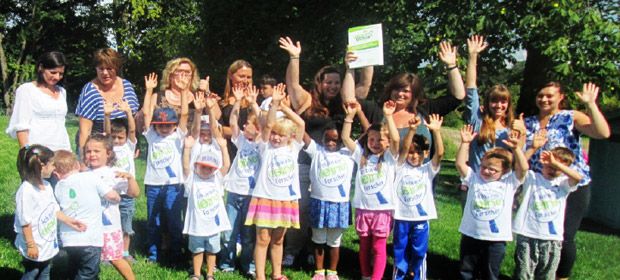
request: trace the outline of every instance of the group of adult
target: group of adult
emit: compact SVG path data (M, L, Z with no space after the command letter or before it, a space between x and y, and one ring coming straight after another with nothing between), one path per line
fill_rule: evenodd
M280 47L290 56L285 79L291 108L305 120L307 133L316 141L320 143L323 127L330 122L341 123L344 118L343 103L358 102L370 123L383 121L381 107L376 105L388 100L396 102L396 110L393 116L400 133L405 134L413 117L424 118L431 114L445 115L454 110L467 98L466 89L475 88L475 71L477 55L487 46L481 38L475 36L468 40L469 56L467 81L464 85L457 63L457 50L447 42L440 43L439 57L446 69L450 94L432 99L426 98L421 79L413 73L401 73L391 78L386 84L383 93L377 96L377 103L366 100L372 83L373 67L359 68L360 77L357 84L353 84L355 71L349 69L344 73L334 66L323 66L314 76L312 87L308 91L301 86L299 76L302 51L301 44L286 37L279 40ZM565 146L573 150L577 158L575 165L585 178L578 191L571 194L568 199L562 260L557 277L568 278L575 258L574 237L589 202L589 170L578 139L581 133L593 138L605 138L609 136L609 127L595 102L596 94L579 95L579 99L587 106L587 114L574 110L565 110L566 96L559 83L550 83L540 87L536 99L539 113L524 120L529 142L535 132L546 128L548 140L546 147ZM64 124L67 112L66 91L59 83L63 78L67 62L61 52L48 52L41 55L36 65L37 80L23 84L17 88L12 116L6 132L18 140L20 147L30 144L42 144L53 150L70 150L70 140ZM82 88L75 113L79 118L79 130L76 141L78 154L90 134L103 131L103 104L107 102L116 103L124 99L130 106L133 114L139 114L140 105L132 84L119 76L123 63L121 55L113 49L105 48L94 52L93 60L96 76ZM499 145L513 126L512 104L500 104L490 96L508 89L499 85L488 90L484 98L484 106L479 106L478 97L466 99L469 111L467 120L480 128L487 122L487 130L479 134L484 140L477 143L470 164L475 169L482 152ZM189 58L175 58L168 62L163 70L158 93L153 95L152 103L179 109L182 94L192 101L199 87L208 89L208 78L201 80L196 66ZM310 158L302 152L299 160L300 184L302 188L302 199L299 203L302 229L287 232L283 263L290 266L309 241L309 186ZM245 60L237 60L228 67L225 88L221 97L221 111L214 112L221 121L225 135L230 137L228 116L234 102L232 88L239 86L249 88L253 83L252 65ZM242 104L239 126L243 126L250 110L246 104ZM420 125L416 132L432 139L430 132L424 125ZM534 169L539 168L538 153L533 155L531 163ZM124 112L117 110L110 115L112 119L124 117ZM345 59L346 64L356 56L349 53ZM343 87L354 87L354 90L343 90Z

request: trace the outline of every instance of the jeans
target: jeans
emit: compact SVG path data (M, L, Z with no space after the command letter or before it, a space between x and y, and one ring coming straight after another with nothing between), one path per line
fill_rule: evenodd
M246 226L244 225L251 197L250 195L244 195L228 192L226 202L226 211L233 230L223 232L221 243L222 245L219 258L219 266L221 270L235 268L235 262L237 237L239 234L242 247L240 258L241 271L246 273L255 271L253 256L256 235L254 226Z
M50 274L51 262L50 260L42 262L33 261L25 258L23 258L22 263L25 269L24 273L21 279L24 280L50 280Z
M285 236L284 256L291 255L295 257L304 249L306 248L306 245L311 244L311 226L309 217L310 191L309 192L310 184L310 165L304 164L299 164L299 176L301 197L298 201L299 205L299 211L300 229L288 229Z
M147 247L149 260L153 261L157 261L161 259L161 251L162 231L168 234L170 242L168 247L170 255L168 257L172 260L181 260L182 247L184 249L183 234L184 218L183 214L186 207L186 201L183 195L184 189L181 184L174 184L170 185L146 185L147 207Z
M98 279L101 252L102 248L101 247L85 246L83 247L66 247L63 249L67 252L69 259L69 278L77 280Z
M505 241L489 241L476 239L463 235L462 236L460 250L460 266L459 271L460 275L460 279L468 280L473 279L479 279L477 273L481 274L481 279L499 279L501 264L505 255L506 243Z

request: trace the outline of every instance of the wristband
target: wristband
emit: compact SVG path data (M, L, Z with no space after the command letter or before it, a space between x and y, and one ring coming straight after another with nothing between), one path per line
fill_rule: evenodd
M344 119L344 123L353 123L353 120Z
M458 65L453 65L455 66L449 67L445 70L450 71L458 68Z
M291 60L296 59L300 59L300 56L290 56L290 58Z

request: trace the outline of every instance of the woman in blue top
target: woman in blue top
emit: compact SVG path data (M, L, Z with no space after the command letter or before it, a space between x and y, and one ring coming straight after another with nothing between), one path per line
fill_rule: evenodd
M122 100L127 101L134 115L139 108L139 101L132 85L129 81L118 77L118 73L121 71L123 60L120 54L111 48L103 48L96 51L93 56L93 61L96 71L96 78L89 82L82 88L76 109L76 114L79 118L79 131L77 135L78 152L80 154L88 136L92 133L103 133L103 128L104 115L103 106L104 102L119 104ZM125 113L117 108L111 113L111 119L121 118L125 118Z
M541 87L536 97L536 104L539 114L525 118L525 125L527 129L527 147L526 156L531 156L529 163L532 170L539 172L543 169L539 159L542 151L549 150L559 146L569 148L576 157L571 167L579 171L583 178L578 184L578 190L570 194L567 200L564 226L565 228L560 263L556 272L557 279L568 279L575 261L576 253L576 247L574 239L582 219L588 208L590 193L588 185L590 181L589 167L584 157L580 141L580 135L584 134L594 139L602 139L610 137L610 129L608 123L596 104L599 88L591 83L584 84L581 92L576 92L577 99L585 106L587 113L575 110L564 110L567 100L560 84L556 82L551 82ZM531 148L533 139L536 132L546 132L547 141L541 149L535 150Z

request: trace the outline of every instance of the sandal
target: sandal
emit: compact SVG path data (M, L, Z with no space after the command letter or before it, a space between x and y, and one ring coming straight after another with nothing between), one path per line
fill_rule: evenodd
M213 276L206 276L205 280L215 280L215 277Z
M289 280L286 276L282 274L283 275L281 275L278 277L272 276L272 280Z
M201 280L201 277L198 275L190 275L189 278L189 280Z

